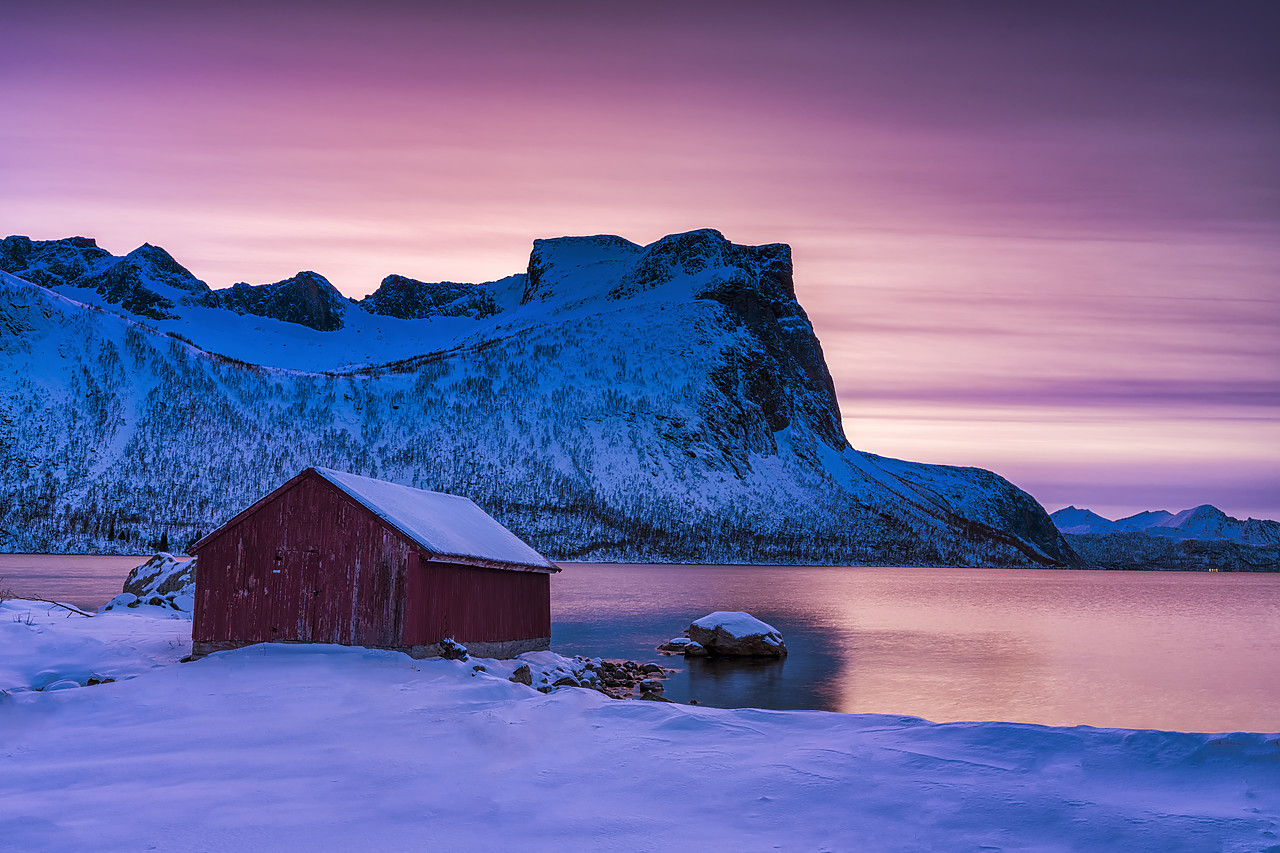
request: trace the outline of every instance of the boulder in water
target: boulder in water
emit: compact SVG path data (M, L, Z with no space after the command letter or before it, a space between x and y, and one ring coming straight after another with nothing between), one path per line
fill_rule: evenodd
M693 622L687 631L689 638L703 647L710 656L782 657L788 654L781 634L773 627L744 612L717 611Z

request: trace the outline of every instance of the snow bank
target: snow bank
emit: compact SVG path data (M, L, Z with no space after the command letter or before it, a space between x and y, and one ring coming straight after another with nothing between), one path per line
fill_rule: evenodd
M0 696L0 850L302 850L753 850L1046 849L1150 851L1271 849L1280 817L1280 743L1270 735L1223 736L988 723L938 725L907 717L696 708L662 703L613 701L595 691L561 688L545 694L507 680L519 661L416 661L395 652L333 646L276 645L251 647L159 669L129 681L75 690ZM545 651L522 658L543 676L573 665ZM129 611L83 622L142 622ZM141 803L146 803L146 819L127 819Z
M191 624L189 616L164 607L142 605L133 609L115 610L88 617L74 614L44 602L12 599L0 604L0 689L10 694L84 685L93 680L129 678L158 667L173 664L191 652Z

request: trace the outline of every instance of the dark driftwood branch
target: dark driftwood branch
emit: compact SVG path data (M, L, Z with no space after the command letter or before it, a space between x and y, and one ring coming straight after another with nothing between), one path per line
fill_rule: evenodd
M65 609L73 613L89 618L93 618L96 614L84 611L72 605L62 603L51 600L38 597L32 597L25 600L37 601Z

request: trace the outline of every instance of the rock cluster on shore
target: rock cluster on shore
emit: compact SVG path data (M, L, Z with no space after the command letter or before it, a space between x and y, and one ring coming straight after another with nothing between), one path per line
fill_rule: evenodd
M595 690L616 699L629 699L633 698L666 701L661 695L664 691L662 681L671 670L654 663L639 663L634 661L593 659L579 656L571 659L555 657L562 661L571 660L569 667L562 664L547 668L531 666L529 661L520 664L508 677L509 681L530 686L544 693L549 693L558 687L577 687Z

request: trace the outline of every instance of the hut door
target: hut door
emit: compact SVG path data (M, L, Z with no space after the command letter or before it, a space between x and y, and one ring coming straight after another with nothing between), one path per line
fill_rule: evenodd
M315 550L283 550L276 554L277 567L272 576L273 639L306 642L315 642L314 631L318 576L318 555Z

